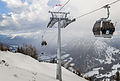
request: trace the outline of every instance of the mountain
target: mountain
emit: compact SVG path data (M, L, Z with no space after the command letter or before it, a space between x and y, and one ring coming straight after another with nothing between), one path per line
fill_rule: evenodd
M12 81L59 81L55 79L56 64L51 64L42 62L38 62L38 61L30 57L19 53L3 52L0 51L0 80L3 81L9 81L7 80ZM63 68L62 69L63 77L63 81L88 81L84 79L83 79L67 70Z
M40 54L44 51L48 54L46 55L56 54L56 50L55 47L56 49L56 44L54 45L53 43L55 42L51 42L51 40L54 40L52 39L49 41L46 42L48 43L47 47L42 47L41 45L42 39L43 38L39 37L38 33L37 35L32 34L31 36L31 34L29 35L25 36L27 35L21 36L12 36L4 35L0 35L0 42L4 44L8 44L10 46L17 46L15 45L20 46L24 44L31 45L34 47L36 47L36 48L38 52L38 54ZM53 46L53 48L50 47Z
M119 60L120 54L120 49L119 42L120 42L118 38L106 39L96 38L88 36L80 36L75 34L75 35L70 34L72 35L65 34L62 38L62 60L64 60L68 65L68 63L73 65L77 68L80 69L84 76L92 76L94 80L95 77L96 78L100 79L98 81L103 79L106 76L108 76L110 79L112 75L114 75L117 70L120 71L119 67L120 59ZM46 46L41 47L40 42L41 44L41 42L40 38L36 37L37 35L32 36L31 34L31 36L26 38L21 38L27 41L23 41L24 43L28 43L27 40L32 41L28 44L30 44L34 45L37 49L39 54L39 58L45 61L47 61L51 59L52 58L56 57L57 53L57 41L56 37L54 38L48 37L47 40L48 45ZM11 40L16 40L17 37L18 39L18 36L17 36ZM21 39L18 40L21 42ZM118 65L118 67L114 67ZM45 54L40 54L43 53ZM9 42L11 42L10 40Z
M118 71L120 71L120 60L119 56L120 58L120 53L119 40L115 38L113 39L101 39L97 38L99 39L89 38L79 38L77 39L72 39L65 42L62 42L62 58L64 61L73 65L77 68L80 69L84 76L91 76L92 78L98 80L96 81L100 81L104 79L104 77L108 77L111 81L112 76ZM117 42L117 43L115 42L116 40Z
M3 43L10 45L13 44L18 45L22 45L20 44L26 43L31 44L29 43L33 40L28 38L26 39L25 37L17 36L13 38L11 37L13 36L4 35L0 35L0 42Z
M93 78L97 78L97 81L99 81L103 80L104 77L108 77L110 79L107 81L112 80L113 74L114 76L116 72L119 71L120 71L120 57L119 59L120 55L120 49L113 47L110 45L109 45L106 43L102 41L103 42L99 41L97 41L93 44L95 44L95 48L94 48L97 55L94 56L90 58L92 58L91 60L89 57L89 61L91 61L93 58L94 57L95 62L93 61L91 62L96 63L98 64L95 66L93 64L93 66L90 71L85 74L85 76L92 76Z
M80 68L84 76L90 76L94 79L97 78L97 81L99 81L103 80L104 77L108 77L110 80L112 76L118 71L120 71L120 65L119 67L120 61L120 49L119 49L114 46L114 47L110 44L104 40L96 39L98 40L91 39L93 40L87 39L88 40L84 39L79 39L77 40L73 40L70 42L66 43L65 47L63 49L65 53L63 54L69 54L72 58L71 64L72 63L76 64L75 65L75 67Z

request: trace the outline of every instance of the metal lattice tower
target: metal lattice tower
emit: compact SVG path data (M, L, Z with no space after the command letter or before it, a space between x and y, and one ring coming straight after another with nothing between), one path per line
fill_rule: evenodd
M67 17L68 14L71 14L68 12L69 13L63 12L53 12L49 11L50 14L51 12L52 17L50 17L50 22L49 22L47 27L50 28L52 28L54 24L58 23L58 43L57 56L57 66L56 79L59 79L57 80L62 81L62 76L61 63L61 28L65 28L67 26L71 23L75 21L75 19L72 19L72 20Z

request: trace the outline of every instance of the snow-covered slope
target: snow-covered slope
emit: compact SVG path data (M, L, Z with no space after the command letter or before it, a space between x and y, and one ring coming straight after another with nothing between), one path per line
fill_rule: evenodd
M41 63L28 56L21 54L17 53L5 52L1 52L0 50L0 81L58 81L55 78L56 65L54 64L45 63ZM81 78L78 76L63 68L62 69L63 73L62 77L63 75L63 81L86 81L85 79Z

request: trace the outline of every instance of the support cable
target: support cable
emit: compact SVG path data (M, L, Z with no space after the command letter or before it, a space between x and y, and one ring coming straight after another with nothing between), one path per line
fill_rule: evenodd
M95 10L89 12L85 14L79 16L74 19L77 19L90 14L100 10L104 7L100 7L102 8L99 8Z
M106 7L107 6L112 5L120 1L120 0L117 0L113 2L104 6L94 10L84 14L77 17L74 19L78 19L82 17L90 14L100 10Z
M58 11L58 12L62 10L70 1L71 0L68 0Z

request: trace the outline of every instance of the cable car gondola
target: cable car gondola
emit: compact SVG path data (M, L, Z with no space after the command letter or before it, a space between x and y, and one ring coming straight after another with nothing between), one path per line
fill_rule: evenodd
M44 36L42 34L42 39L41 46L46 46L47 44L48 43L44 40ZM45 33L45 32L44 31L44 33Z
M97 37L102 37L107 38L111 38L114 32L115 32L115 28L112 22L110 21L112 20L101 19L97 21L96 20L96 24L95 22L93 29L93 32L96 38Z
M47 44L47 43L44 39L41 44L42 46L46 46Z
M110 6L106 5L105 8L107 8L108 13L108 17L106 18L101 18L100 20L96 21L96 23L94 25L93 29L93 33L95 36L96 37L102 37L107 38L111 38L113 34L115 31L115 27L113 23L112 24L111 20L108 20L109 16L109 10Z

